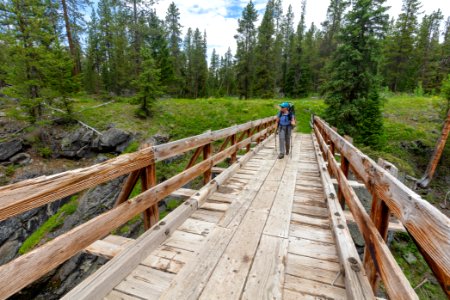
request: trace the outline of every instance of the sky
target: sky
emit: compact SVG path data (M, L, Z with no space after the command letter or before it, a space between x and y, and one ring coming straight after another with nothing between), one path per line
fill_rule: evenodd
M168 7L171 2L175 2L180 12L180 22L183 27L183 37L188 27L199 28L202 32L206 29L208 46L208 57L214 47L218 54L223 55L227 50L229 46L235 54L236 42L234 38L238 25L237 19L241 16L242 10L247 4L249 0L160 0L154 6L160 18L164 18ZM306 20L307 28L313 22L320 27L320 23L325 20L327 8L329 4L329 0L307 0L306 7ZM440 8L443 13L445 20L450 14L450 0L423 0L422 9L426 15ZM285 13L290 3L292 5L295 16L295 27L299 21L301 10L301 0L283 0L283 9ZM402 0L387 0L385 5L391 7L388 12L391 17L397 17L401 12ZM258 24L261 20L267 0L252 0L259 13Z

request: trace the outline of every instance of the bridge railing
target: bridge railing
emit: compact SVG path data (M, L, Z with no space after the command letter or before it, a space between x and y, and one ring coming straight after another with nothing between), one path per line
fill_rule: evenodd
M319 117L315 116L313 120L313 129L322 151L323 156L328 163L328 171L337 179L339 192L338 197L343 208L347 204L364 238L366 246L363 263L373 289L376 289L378 279L380 276L391 299L417 299L418 297L395 260L386 244L387 233L390 213L399 219L405 227L438 280L445 293L450 297L450 220L437 209L360 151ZM347 179L350 170L364 183L367 189L372 195L372 204L370 216L365 210ZM335 152L340 152L340 166L335 158Z
M249 153L252 142L258 144L275 131L275 116L254 121L160 145L146 147L134 153L122 155L99 164L58 174L23 181L0 188L0 221L63 198L80 192L124 175L129 174L116 202L115 207L4 265L0 266L0 299L7 298L41 277L96 241L108 235L113 230L124 224L139 213L144 213L144 223L146 228L152 227L156 230L158 226L153 226L159 220L158 202L202 174L206 185L217 188L225 176L218 177L211 180L212 167L230 157L232 163L236 161L238 150L245 149ZM195 149L194 153L185 170L157 185L155 163ZM139 177L142 181L142 193L132 199L128 199ZM221 146L215 153L213 143L223 142ZM170 234L163 231L157 238L163 239ZM201 152L203 152L203 160L196 164ZM194 197L202 197L207 193L199 192ZM189 205L194 207L194 200ZM208 193L213 189L209 188Z

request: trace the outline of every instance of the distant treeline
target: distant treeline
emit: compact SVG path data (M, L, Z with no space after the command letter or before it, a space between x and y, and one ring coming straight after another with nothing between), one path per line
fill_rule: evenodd
M152 0L98 0L96 8L87 0L4 0L0 4L0 86L9 86L4 92L19 99L34 119L41 114L43 103L70 110L69 95L82 89L91 94L140 95L146 102L161 96L192 98L216 96L237 96L241 98L303 97L313 93L329 94L335 66L339 55L356 55L351 59L364 60L363 49L352 54L336 51L341 48L377 46L370 59L374 61L368 72L375 76L377 86L396 92L438 93L442 82L450 71L450 16L444 23L444 17L439 10L427 15L421 15L421 3L417 0L403 0L402 13L394 19L385 14L384 0L349 1L331 0L325 21L320 24L305 25L305 1L303 1L299 24L294 24L294 12L290 6L284 13L281 0L269 0L263 15L259 16L251 0L242 11L235 37L237 45L236 53L228 51L221 57L214 49L207 63L207 34L199 29L188 28L182 38L179 10L174 3L170 4L164 19L160 19L155 12ZM369 29L365 30L364 18L351 18L358 4L370 14L370 8L378 7ZM349 37L361 28L362 39ZM368 39L375 40L365 45L357 44ZM85 11L93 11L88 19ZM81 47L81 39L87 40ZM259 28L255 25L260 18ZM348 30L353 25L354 31Z

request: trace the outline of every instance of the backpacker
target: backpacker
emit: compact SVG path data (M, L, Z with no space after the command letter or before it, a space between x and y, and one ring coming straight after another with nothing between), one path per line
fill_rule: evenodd
M293 103L286 103L289 105L288 110L289 113L288 116L289 121L292 121L292 117L295 116L295 108ZM278 113L278 118L282 117L281 116L281 112Z

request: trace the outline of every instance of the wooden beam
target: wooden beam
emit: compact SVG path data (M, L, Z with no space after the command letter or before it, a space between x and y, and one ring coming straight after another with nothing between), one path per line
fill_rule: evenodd
M132 192L139 178L142 171L141 169L139 170L133 171L133 172L129 174L127 178L115 203L114 206L115 207L124 202L128 199Z
M154 163L148 167L144 169L141 175L142 187L142 192L143 192L157 185L156 172L156 166ZM159 219L159 213L158 202L157 202L151 206L144 211L143 214L144 225L144 229L147 230L157 223Z
M437 142L431 159L428 165L424 176L416 183L417 187L426 188L429 184L433 177L438 164L441 157L447 141L450 130L450 110L449 108L447 115L441 134Z
M196 149L190 160L185 168L185 170L190 168L196 164L198 158L202 152L205 146L201 146Z
M348 180L350 186L355 189L362 188L366 188L366 185L363 183L353 180ZM338 184L337 180L334 178L331 179L331 180L333 184ZM324 163L327 165L328 165L328 163ZM343 171L344 173L344 170ZM345 173L344 174L345 176ZM339 195L339 192L338 193Z
M96 165L89 167L65 172L49 176L43 176L36 178L22 181L8 186L0 187L0 221L56 200L61 199L115 178L143 168L151 164L153 160L153 153L151 148L147 148L137 152L123 155Z
M354 191L348 183L347 179L343 173L323 138L315 126L314 130L318 141L324 156L327 160L331 168L332 172L337 179L348 206L354 217L359 229L363 236L371 256L374 261L378 271L382 278L388 294L393 299L418 299L417 295L395 260L380 234L362 205Z
M328 131L338 150L338 151L348 159L356 175L360 177L367 185L371 185L377 192L378 197L384 201L394 215L400 220L407 230L414 238L419 246L421 251L427 253L428 257L424 256L434 273L445 293L450 297L450 219L443 214L435 207L406 186L396 178L387 172L366 155L362 153L355 147L336 133L332 131L328 125L316 116L315 121L316 128Z
M223 172L223 171L227 169L225 168L217 167L213 167L212 169L212 173L219 174Z
M324 160L316 139L313 135L313 142L323 185L326 199L327 199L329 212L332 225L332 229L335 239L340 259L342 276L344 275L347 298L356 300L363 299L374 299L374 294L367 277L364 273L362 267L363 267L346 222L346 218L339 202L336 198L336 193Z
M134 239L127 238L116 235L109 235L109 236L101 240L96 241L83 250L83 252L102 257L109 259L117 255L121 252L127 247L135 241Z
M231 164L235 162L236 162L237 156L237 149L236 152L234 152L231 156L231 161L230 159ZM236 135L232 135L231 138L231 144L234 145L236 144L237 140Z

